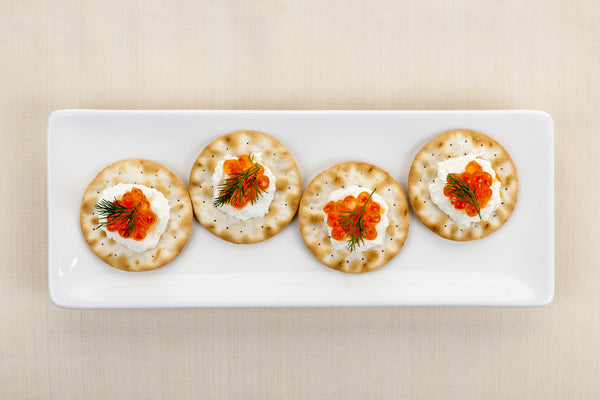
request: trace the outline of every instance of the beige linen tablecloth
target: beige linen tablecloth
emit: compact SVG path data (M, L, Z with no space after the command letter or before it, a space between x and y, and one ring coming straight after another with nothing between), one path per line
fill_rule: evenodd
M596 1L322 1L83 1L0 1L0 247L0 399L251 399L511 399L598 399L600 388L600 204L600 3ZM47 285L46 122L50 111L63 108L172 109L539 109L549 112L555 121L556 198L556 297L551 305L540 308L370 308L118 310L84 311L59 309L50 302Z

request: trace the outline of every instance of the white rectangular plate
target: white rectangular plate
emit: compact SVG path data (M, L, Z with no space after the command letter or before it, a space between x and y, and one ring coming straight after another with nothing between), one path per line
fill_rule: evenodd
M434 305L541 306L551 302L554 291L554 169L553 122L548 114L537 111L110 111L62 110L50 115L48 127L49 285L51 299L57 306L73 308L236 307L273 306L399 306ZM86 186L102 168L123 158L145 158L164 164L187 184L191 167L200 151L214 138L236 130L258 130L275 137L290 150L300 168L304 187L319 172L336 163L352 160L369 162L385 169L399 181L406 193L409 168L417 151L433 137L456 127L477 130L494 137L509 151L517 167L519 178L519 197L515 210L505 225L488 237L477 241L462 243L443 239L428 230L411 211L410 230L405 246L396 257L381 269L361 275L348 275L326 268L313 257L303 243L296 218L278 235L262 243L251 245L235 245L216 238L195 221L190 238L181 254L166 266L150 272L130 273L111 268L94 255L84 240L79 227L80 202Z

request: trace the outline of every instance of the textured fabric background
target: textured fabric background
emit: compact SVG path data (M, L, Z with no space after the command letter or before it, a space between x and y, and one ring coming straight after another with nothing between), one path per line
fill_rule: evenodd
M319 1L24 1L0 1L0 399L323 399L511 399L598 398L600 387L600 204L600 3L596 1ZM47 288L46 123L50 111L63 108L172 109L542 109L554 116L556 134L556 296L551 306L533 309L476 308L216 309L76 311L59 309L50 302Z

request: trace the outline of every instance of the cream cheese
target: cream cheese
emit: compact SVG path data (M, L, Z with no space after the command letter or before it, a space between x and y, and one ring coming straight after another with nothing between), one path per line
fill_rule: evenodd
M353 251L358 252L362 252L378 246L383 243L385 232L389 224L388 214L389 208L381 196L374 192L371 199L379 204L382 209L381 219L375 226L377 233L376 239L372 240L364 240L364 242ZM370 193L373 190L367 188L353 185L346 188L340 188L331 192L328 197L327 202L341 200L350 195L357 197L362 192ZM332 228L326 225L331 242L334 249L338 249L347 248L347 240L339 241L331 238L331 234ZM322 211L325 223L327 220L327 214L323 211Z
M264 175L269 178L269 185L266 191L262 193L254 203L249 203L241 209L237 209L229 204L224 204L217 208L227 215L243 221L247 220L251 218L262 217L266 215L273 200L276 189L276 178L268 167L262 163L262 152L253 153L254 162L261 163L264 169ZM213 195L215 199L219 196L219 187L224 181L227 175L224 171L223 166L225 161L229 159L235 159L239 158L226 153L223 159L218 162L216 166L215 171L212 177L212 183Z
M429 186L428 188L431 199L439 208L461 227L468 227L472 223L489 220L501 202L500 189L501 183L497 180L495 172L490 162L479 157L477 154L470 153L465 156L450 159L440 162L437 166L437 176ZM448 197L444 195L443 190L446 183L446 178L448 174L453 173L460 174L464 172L467 164L472 161L475 161L481 165L482 169L493 177L491 188L492 192L492 196L484 208L480 209L481 220L478 215L472 217L468 216L465 211L456 209L451 203Z
M130 238L122 238L117 231L111 232L107 230L105 226L99 228L105 231L107 236L112 239L131 250L135 252L142 252L148 249L156 247L161 235L165 230L169 219L170 211L170 206L168 201L161 192L143 185L137 184L124 184L120 183L112 187L106 189L100 193L98 202L105 199L111 202L119 198L125 193L132 190L132 188L137 188L141 190L149 201L151 209L157 216L157 220L150 228L146 236L143 240L137 240Z

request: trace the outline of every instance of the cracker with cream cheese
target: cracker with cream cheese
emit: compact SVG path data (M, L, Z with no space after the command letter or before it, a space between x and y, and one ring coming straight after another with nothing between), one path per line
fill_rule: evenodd
M358 162L348 162L335 165L321 172L310 182L303 195L299 210L299 220L300 230L305 243L312 254L322 263L328 267L342 272L356 274L371 271L383 266L395 256L404 245L409 230L409 219L408 204L401 186L386 171L368 163ZM389 208L388 213L389 224L386 229L382 244L364 251L351 251L346 247L334 248L328 231L323 209L328 202L329 195L336 189L349 187L356 186L373 189L385 202Z
M237 131L217 138L205 147L196 159L190 173L189 190L195 215L199 222L213 234L227 241L240 244L249 244L263 241L280 232L293 218L296 214L302 191L300 171L292 155L284 145L267 134L253 131ZM213 204L215 200L212 179L219 162L227 156L251 155L261 153L260 164L269 169L275 178L275 192L266 215L242 220L227 214Z
M127 159L111 164L98 173L86 189L82 200L80 212L80 223L82 232L87 243L94 253L109 265L118 269L135 272L156 269L166 264L179 254L189 238L193 219L192 208L188 193L184 185L169 169L155 162L139 159ZM139 184L158 190L166 198L170 205L169 218L166 228L160 237L156 247L140 252L134 251L106 236L106 232L99 228L98 212L95 207L103 190L120 183Z
M412 164L408 178L410 202L417 216L430 230L447 239L458 241L468 241L482 238L494 232L504 224L511 214L516 204L518 192L518 178L516 168L508 152L494 139L482 133L470 130L461 129L449 131L438 136L425 145L417 154ZM438 163L453 158L465 156L472 153L482 159L490 162L500 182L500 205L488 220L473 222L467 227L458 225L432 201L428 187L438 175L437 168Z

